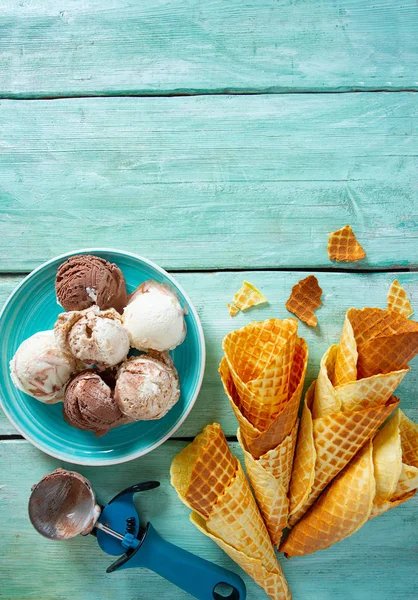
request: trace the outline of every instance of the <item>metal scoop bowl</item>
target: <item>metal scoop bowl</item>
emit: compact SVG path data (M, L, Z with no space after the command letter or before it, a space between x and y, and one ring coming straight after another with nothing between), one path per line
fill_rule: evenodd
M59 469L45 476L38 484L33 487L29 502L29 518L36 531L45 537L54 540L68 540L80 534L84 535L91 532L96 523L101 511L100 507L96 503L95 494L88 480L76 472Z

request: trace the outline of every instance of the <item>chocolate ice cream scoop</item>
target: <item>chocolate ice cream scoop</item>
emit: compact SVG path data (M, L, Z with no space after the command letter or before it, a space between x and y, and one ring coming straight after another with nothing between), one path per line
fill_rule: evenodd
M57 299L65 310L83 310L93 305L98 305L100 309L114 308L121 313L127 302L126 282L121 270L115 265L102 258L91 255L77 255L71 257L60 266L57 272L55 284Z
M115 399L124 415L133 420L152 420L162 418L174 405L178 401L180 394L178 375L171 359L167 353L161 353L154 353L130 358L122 364L118 371L115 392Z
M92 431L98 436L102 436L111 429L120 425L130 422L121 412L114 398L112 388L97 371L91 370L87 370L80 373L71 379L66 388L63 409L64 418L72 426L79 429Z

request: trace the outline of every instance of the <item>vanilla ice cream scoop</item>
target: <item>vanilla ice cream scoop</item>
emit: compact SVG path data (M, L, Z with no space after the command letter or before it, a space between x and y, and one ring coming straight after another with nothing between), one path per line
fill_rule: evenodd
M103 369L114 366L125 360L129 350L129 338L127 332L122 324L121 316L113 309L102 311L96 306L80 311L72 311L60 314L54 328L55 334L59 347L65 352L73 356L86 366L96 365L99 369Z
M29 395L45 403L54 403L63 400L65 386L72 375L76 370L76 363L71 357L62 352L57 343L53 330L39 332L24 341L19 347L10 363L10 372L12 381L17 388Z
M129 335L131 346L137 349L146 351L150 349L161 352L174 349L184 341L186 334L186 325L184 317L184 311L175 292L168 286L149 280L140 285L130 297L129 302L123 313L123 323Z
M173 363L168 354L153 353L136 357L132 357L123 363L118 371L114 395L117 403L122 413L132 420L152 420L162 418L174 405L179 400L180 392L178 375Z

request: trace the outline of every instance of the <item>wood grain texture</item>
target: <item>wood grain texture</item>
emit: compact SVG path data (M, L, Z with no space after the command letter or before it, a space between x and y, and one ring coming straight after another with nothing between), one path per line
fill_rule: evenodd
M272 317L284 318L292 316L284 307L293 285L308 273L272 272L243 272L239 273L177 273L176 278L189 294L201 318L206 340L207 362L202 390L190 415L176 434L177 437L194 436L208 423L218 420L228 435L236 435L237 423L224 393L217 370L222 354L221 343L223 338L229 331L241 327L254 320L261 320ZM323 292L322 298L323 304L316 312L319 325L315 330L300 322L299 334L307 339L309 347L309 359L306 386L317 376L321 357L329 345L338 341L343 324L345 311L352 306L360 308L367 306L385 307L387 291L391 282L397 277L410 296L412 304L418 314L418 274L360 274L316 273ZM233 318L229 316L226 304L230 301L244 279L248 279L264 293L269 301L268 305L256 307ZM407 374L396 393L402 400L401 406L410 417L418 422L418 357L411 362L411 372ZM20 277L0 277L0 306L18 282ZM0 435L17 433L2 413L0 417Z
M167 598L171 600L186 600L191 597L147 570L122 571L107 575L104 571L113 559L102 553L91 536L62 543L49 541L38 535L28 522L27 503L31 485L61 464L32 447L25 441L0 442L0 464L8 466L0 473L0 521L2 525L2 543L0 547L0 592L6 600L40 599L45 600L88 600L99 598L106 600L121 600ZM415 499L366 524L359 532L328 550L309 556L287 560L280 558L295 600L392 600L396 597L415 599L418 583L416 534L418 527L418 503ZM149 519L158 531L168 540L207 559L240 573L244 578L248 591L248 600L267 600L267 596L210 540L201 534L188 520L189 510L181 503L169 482L169 468L172 458L186 444L172 440L145 457L117 467L78 468L92 483L100 500L105 502L127 486L148 479L161 480L161 488L137 496L137 505L144 523ZM231 443L232 450L242 459L237 443Z
M416 93L368 94L314 94L242 96L208 96L181 98L107 98L37 101L0 101L2 123L0 133L0 271L27 271L44 260L67 250L89 246L118 247L149 256L166 268L179 269L341 267L329 260L326 250L328 233L350 222L367 253L367 258L348 267L368 269L418 265L418 219L417 154L418 101Z
M239 0L184 1L180 0L144 0L137 2L122 0L75 0L62 4L49 0L9 0L2 3L0 47L0 96L19 97L113 94L136 94L241 91L321 91L418 89L417 71L418 55L418 8L416 0L368 2L361 0L338 0L315 2L308 0L253 0L243 3Z

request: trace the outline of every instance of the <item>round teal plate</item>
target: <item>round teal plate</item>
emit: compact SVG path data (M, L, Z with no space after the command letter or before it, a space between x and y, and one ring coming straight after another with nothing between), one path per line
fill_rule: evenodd
M188 415L198 395L203 377L205 361L205 349L203 331L196 311L185 292L169 274L149 260L121 251L106 249L87 249L62 255L40 266L24 279L9 298L0 315L0 336L2 349L0 383L0 400L2 408L16 429L30 442L43 451L63 461L84 465L107 465L125 462L146 454L161 444L175 432ZM98 439L93 433L72 428L63 420L61 403L46 405L27 395L14 387L9 374L9 362L20 344L27 338L38 331L52 329L58 315L63 310L56 302L54 283L57 267L71 255L80 253L97 255L117 264L124 273L129 294L144 280L150 279L171 284L176 290L183 305L189 310L186 318L187 332L186 341L171 353L180 378L181 394L179 401L163 419L138 422L116 428Z

